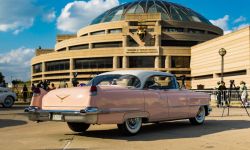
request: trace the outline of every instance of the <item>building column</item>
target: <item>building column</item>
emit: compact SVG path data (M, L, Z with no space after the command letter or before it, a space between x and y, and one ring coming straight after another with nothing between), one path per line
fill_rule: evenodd
M166 56L165 59L165 67L168 71L169 73L169 68L171 68L170 61L170 56Z
M161 44L161 36L159 35L155 35L155 46L160 46Z
M73 77L74 63L74 62L73 58L70 58L70 66L69 70L70 76L70 81L69 79L70 85L71 85Z
M92 43L89 43L89 49L92 49L93 47Z
M155 59L155 68L157 69L161 68L161 57L160 56L156 56Z
M127 56L123 56L122 60L123 58L122 63L122 68L128 68L129 65L128 58Z
M126 35L125 35L123 37L123 47L127 47L127 46L128 41L127 43L128 39L127 40L128 36Z
M113 68L114 70L118 68L118 57L117 56L113 56Z
M66 50L67 51L69 51L69 47L67 45Z
M45 76L46 68L45 64L47 63L43 62L42 63L42 79L44 82L45 78L44 80Z

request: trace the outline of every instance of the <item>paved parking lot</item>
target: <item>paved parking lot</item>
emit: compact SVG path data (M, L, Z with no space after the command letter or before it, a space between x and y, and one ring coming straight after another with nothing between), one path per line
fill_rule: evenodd
M138 135L130 137L121 135L115 125L95 125L91 126L86 134L77 134L68 129L66 123L56 122L49 122L37 123L28 121L27 117L23 112L23 106L16 106L11 109L6 109L0 108L0 150L21 149L61 149L76 150L80 149L87 150L99 150L103 149L112 150L130 150L134 149L139 150L143 149L148 150L156 149L159 150L185 150L189 149L196 150L206 149L211 150L215 149L226 150L250 150L250 120L243 108L230 108L230 117L221 117L222 109L214 108L211 116L207 117L206 123L202 126L191 126L187 120L172 122L167 122L159 124L150 124L144 125L141 131Z

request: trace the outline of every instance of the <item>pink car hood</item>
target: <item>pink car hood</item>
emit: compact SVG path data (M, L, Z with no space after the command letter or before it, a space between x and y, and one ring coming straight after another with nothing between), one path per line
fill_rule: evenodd
M88 86L84 86L86 87L67 88L53 90L48 93L43 97L42 104L42 109L47 110L78 110L78 111L87 107L91 105L90 102L90 87Z

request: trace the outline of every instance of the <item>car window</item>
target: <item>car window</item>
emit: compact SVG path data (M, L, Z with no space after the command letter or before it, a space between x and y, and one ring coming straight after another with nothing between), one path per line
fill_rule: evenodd
M178 88L176 84L175 78L170 76L152 76L148 78L145 83L144 88L147 89L156 89L161 90L172 89L176 89Z
M125 87L134 88L139 88L141 86L141 82L140 81L136 76L130 75L100 75L102 76L97 76L90 81L87 85L116 85Z

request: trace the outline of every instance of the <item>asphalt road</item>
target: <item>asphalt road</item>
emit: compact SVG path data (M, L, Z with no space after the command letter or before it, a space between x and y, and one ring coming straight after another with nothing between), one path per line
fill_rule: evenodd
M214 108L212 114L207 119L204 125L200 126L191 126L187 120L171 122L167 122L158 124L150 124L144 125L141 131L138 135L130 137L121 135L115 125L94 125L90 127L87 133L83 134L77 134L68 129L66 123L56 122L49 122L37 123L28 121L26 114L23 111L24 106L14 106L13 108L9 109L0 108L0 149L3 150L30 149L34 149L38 150L43 149L47 149L88 150L134 150L190 150L199 150L204 149L211 150L215 149L226 150L250 150L250 117L247 116L244 109L236 108L230 108L230 116L225 117L221 117L222 109Z

